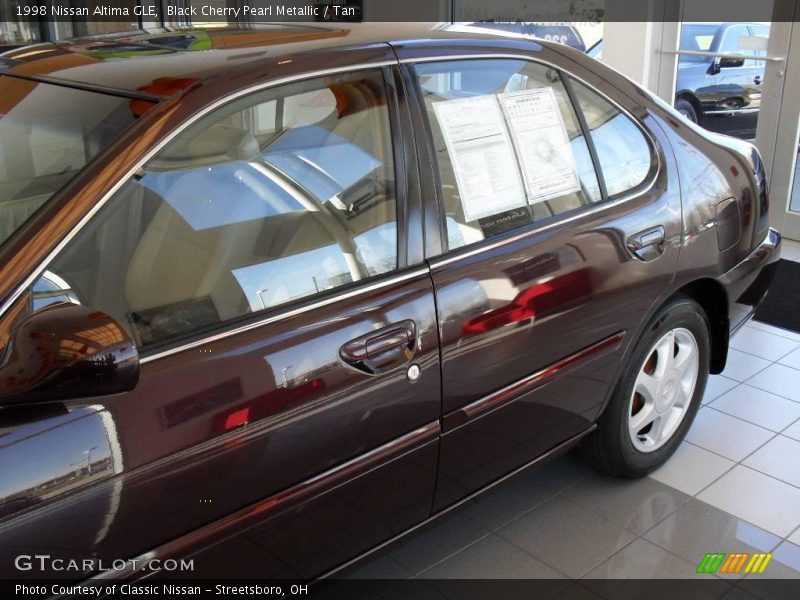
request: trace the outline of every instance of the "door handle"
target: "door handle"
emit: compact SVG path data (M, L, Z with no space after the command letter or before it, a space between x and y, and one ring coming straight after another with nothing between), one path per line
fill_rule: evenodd
M340 359L349 366L369 375L377 375L404 364L412 360L416 352L417 343L416 324L411 320L405 320L388 326L359 337L342 345L339 351Z
M645 262L657 259L664 253L666 234L664 226L657 226L638 233L628 238L627 243L627 247L635 257Z
M760 85L762 82L761 76L760 75L756 75L754 78L754 84L756 85Z

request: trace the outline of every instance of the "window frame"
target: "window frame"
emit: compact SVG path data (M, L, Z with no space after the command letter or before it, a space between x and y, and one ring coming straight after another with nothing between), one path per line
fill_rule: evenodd
M140 351L140 364L146 364L221 339L227 338L319 307L328 305L418 277L423 274L421 257L417 259L407 250L409 233L416 227L421 228L421 223L407 207L420 192L409 185L408 169L417 169L413 142L407 129L409 103L398 90L399 62L394 60L358 63L303 73L254 84L227 94L206 105L180 123L119 177L111 188L95 202L84 216L51 250L48 254L15 289L0 308L0 319L4 318L12 308L80 234L98 218L120 190L175 139L192 126L218 109L268 89L331 76L352 74L364 71L372 71L382 77L391 138L390 143L395 180L395 201L397 236L396 242L397 264L394 270L290 301L280 305L229 319L150 346Z
M435 211L439 222L440 252L426 254L426 258L435 262L432 267L440 266L492 250L556 227L614 207L644 195L653 187L663 169L659 144L647 129L629 110L585 80L563 67L542 59L519 53L487 53L481 54L436 55L400 59L405 79L412 88L424 136L425 150L430 159L426 161L423 156L418 157L420 166L429 165L435 189L435 207L427 209ZM419 63L431 63L462 62L467 60L521 60L556 70L572 105L587 144L601 192L601 198L599 202L560 213L522 227L453 249L448 248L444 195L431 124L415 67ZM595 146L570 80L578 81L622 113L634 123L646 140L651 155L651 167L645 179L634 188L620 194L608 197L604 178Z

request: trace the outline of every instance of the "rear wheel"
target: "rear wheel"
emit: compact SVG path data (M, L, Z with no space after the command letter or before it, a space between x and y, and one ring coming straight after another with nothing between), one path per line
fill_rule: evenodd
M698 123L698 116L696 111L692 103L685 99L681 98L676 101L675 106L676 110L680 113L686 118L694 123Z
M662 465L672 454L685 436L699 407L708 376L710 355L710 335L706 316L702 308L690 298L678 297L662 307L652 320L637 343L595 432L585 439L581 446L582 454L591 464L608 473L632 477L643 476Z

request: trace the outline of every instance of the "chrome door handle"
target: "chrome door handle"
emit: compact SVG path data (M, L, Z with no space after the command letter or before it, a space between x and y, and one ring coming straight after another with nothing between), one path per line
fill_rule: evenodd
M352 340L341 346L339 353L340 359L349 366L370 375L376 375L407 363L414 357L417 344L416 323L410 319L393 324Z
M627 242L627 246L630 252L637 258L643 261L648 261L655 260L663 254L665 245L666 233L664 226L658 226L638 233L628 238Z

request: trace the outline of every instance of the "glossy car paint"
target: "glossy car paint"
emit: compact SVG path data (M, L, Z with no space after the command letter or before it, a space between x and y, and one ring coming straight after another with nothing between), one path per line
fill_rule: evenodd
M3 247L0 257L1 341L28 312L24 288L77 224L90 218L99 201L186 121L224 97L327 69L384 68L392 97L401 213L401 271L233 325L208 340L142 359L139 385L131 393L1 408L0 462L43 475L3 479L0 575L40 577L43 573L15 571L12 557L27 552L72 558L195 557L200 576L316 577L391 538L518 467L566 447L592 428L634 343L659 305L679 291L691 294L708 309L714 328L717 370L724 364L727 337L759 300L780 240L766 235L766 192L751 148L697 131L615 72L567 48L518 40L411 29L405 41L375 26L362 26L347 30L327 30L292 43L270 39L266 55L250 38L246 52L236 48L213 50L210 56L166 53L145 57L153 69L201 81L158 104ZM420 59L506 54L548 62L606 94L651 133L659 165L650 185L627 198L442 256L435 171L408 69ZM381 374L369 375L340 361L340 349L352 339L411 319L417 337L411 355ZM646 263L630 252L629 238L656 226L666 228L661 256ZM504 305L479 292L500 276L516 291ZM127 59L105 66L110 70L140 72L141 63ZM422 369L417 382L408 381L406 367L413 363ZM243 65L218 71L225 58L239 56ZM712 175L692 180L698 162ZM738 223L727 199L734 198L740 218Z
M0 368L0 402L7 407L18 401L26 403L33 401L58 401L69 395L88 397L131 391L135 388L139 378L139 360L135 344L126 331L108 315L100 311L71 303L61 302L43 308L33 313L13 330L8 342L9 351Z
M559 219L518 239L475 253L468 248L432 261L431 268L436 289L442 348L443 406L443 434L436 508L444 507L548 449L592 426L613 382L614 369L625 349L622 338L545 379L539 386L506 395L504 407L491 406L464 420L462 409L564 358L619 334L634 330L672 279L678 259L681 230L681 207L676 163L658 123L642 110L638 117L654 134L656 165L640 191L613 207L586 212L570 220ZM666 228L666 239L656 260L644 263L627 248L629 238L659 225ZM407 43L398 47L399 58L407 64L438 50L437 45ZM554 64L560 57L554 50L542 47L528 53L532 59ZM470 52L490 56L503 50L483 44ZM509 298L512 309L502 305L503 297ZM636 110L629 101L623 108ZM493 292L503 290L501 299Z

